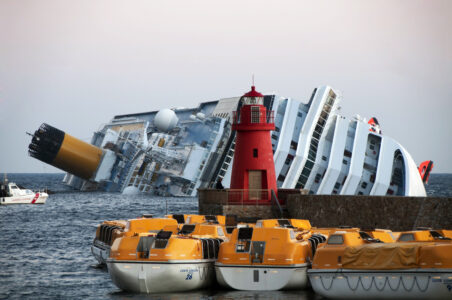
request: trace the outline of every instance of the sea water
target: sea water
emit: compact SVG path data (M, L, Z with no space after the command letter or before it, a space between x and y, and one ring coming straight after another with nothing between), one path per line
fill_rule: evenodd
M288 299L322 299L310 290L302 291L251 292L224 290L218 288L187 293L178 293L151 295L125 293L118 289L112 282L106 269L99 266L89 250L98 225L104 220L127 219L138 217L144 214L151 214L159 218L168 213L178 213L197 214L197 198L168 198L145 195L124 195L117 193L91 192L76 192L61 184L64 174L8 174L8 180L32 189L46 188L52 191L45 205L20 205L0 206L0 299L146 299L150 298L171 299L201 298L206 299L262 299L273 298ZM432 174L426 190L430 196L452 197L452 174Z

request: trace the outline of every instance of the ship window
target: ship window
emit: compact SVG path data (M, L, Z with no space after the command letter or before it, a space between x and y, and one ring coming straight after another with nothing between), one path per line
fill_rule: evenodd
M285 178L285 176L281 174L281 175L278 176L278 181L284 182Z
M275 131L278 132L280 132L280 128L279 127L275 127Z
M346 150L344 150L344 156L349 157L351 157L352 153L350 151Z
M369 147L372 151L373 150L375 149L374 145L370 145Z
M292 159L286 158L285 163L285 164L289 164L291 160Z
M340 185L340 183L338 182L336 182L334 187L335 189L339 189Z
M359 191L358 194L359 195L363 195L363 192Z
M321 174L317 174L315 178L315 183L319 183L321 178Z
M336 245L340 245L344 243L344 240L342 235L331 235L328 240L327 243L328 244Z
M278 136L276 134L273 134L271 135L272 139L276 139L274 140L278 139Z
M399 239L398 241L413 241L415 240L414 235L415 234L411 234L411 233L409 234L402 234Z
M258 156L258 150L259 149L255 148L253 150L253 157L257 158Z
M367 186L367 182L362 182L361 186L364 190Z
M296 149L298 144L297 143L297 142L292 141L290 147L292 149Z
M231 161L231 157L226 157L225 160L226 163L229 163Z
M219 173L220 176L224 176L226 172L223 170L222 169Z
M347 160L343 160L343 164L347 165L348 164Z
M301 112L298 112L297 116L301 118L303 115Z
M327 157L326 156L322 156L322 160L326 161L327 159Z

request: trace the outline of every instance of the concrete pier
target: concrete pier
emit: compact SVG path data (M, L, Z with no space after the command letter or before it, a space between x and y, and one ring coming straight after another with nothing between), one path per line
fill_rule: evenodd
M353 196L331 195L308 195L304 190L278 190L278 197L281 203L282 214L275 205L228 204L228 190L199 189L198 193L199 197L199 214L236 214L240 220L251 220L267 218L291 218L308 219L314 227L336 227L345 225L364 228L383 228L397 231L414 229L418 227L426 227L448 229L452 229L452 198L438 197L411 197L389 196Z
M419 227L429 227L437 229L452 229L452 198L434 197L411 197L389 196L348 196L326 195L290 195L287 200L287 209L292 218L310 219L312 226L323 227L334 227L344 225L365 228L386 228L394 231L409 230Z

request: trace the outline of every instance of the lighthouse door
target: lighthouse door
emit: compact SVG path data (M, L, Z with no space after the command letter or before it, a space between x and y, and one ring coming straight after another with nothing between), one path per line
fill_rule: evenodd
M260 198L261 191L262 187L262 170L249 170L249 198L255 200Z

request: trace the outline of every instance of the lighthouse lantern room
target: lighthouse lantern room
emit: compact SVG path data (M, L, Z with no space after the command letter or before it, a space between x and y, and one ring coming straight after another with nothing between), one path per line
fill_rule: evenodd
M277 189L270 132L275 129L273 111L267 112L264 102L264 96L260 93L252 86L250 91L242 96L240 110L233 112L233 122L232 129L236 131L236 141L233 165L231 179L231 190L243 190L243 201L257 201L265 203L271 201L271 189L276 193Z

